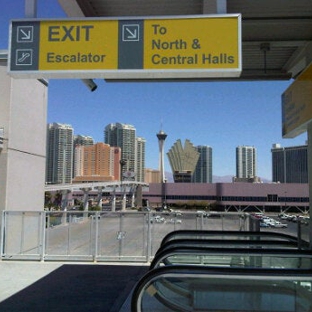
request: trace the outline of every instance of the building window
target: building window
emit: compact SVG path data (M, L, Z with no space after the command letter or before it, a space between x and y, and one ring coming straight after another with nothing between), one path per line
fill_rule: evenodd
M270 202L278 202L278 195L276 194L268 194L267 197L267 201Z

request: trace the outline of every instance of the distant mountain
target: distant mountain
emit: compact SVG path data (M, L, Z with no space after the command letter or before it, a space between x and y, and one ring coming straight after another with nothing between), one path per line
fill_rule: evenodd
M231 183L232 181L233 176L231 175L227 175L225 176L213 176L213 183ZM272 181L268 179L259 177L263 183L271 183Z
M213 176L213 183L223 183L232 182L232 177L234 176L228 175L226 176ZM165 177L166 175L167 181L168 183L172 183L174 182L172 173L170 172L165 172Z
M272 180L267 179L265 178L261 178L262 182L265 183L272 183Z
M228 175L224 176L213 176L213 183L227 183L232 182L232 180L233 176L231 175Z
M173 174L171 172L167 172L166 170L165 175L166 178L168 183L173 183L174 182L173 178Z

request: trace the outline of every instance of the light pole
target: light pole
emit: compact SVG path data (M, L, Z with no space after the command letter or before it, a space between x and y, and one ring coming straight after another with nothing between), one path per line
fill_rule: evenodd
M120 209L125 210L126 208L126 198L125 189L123 189L123 169L127 162L125 161L127 160L120 160L120 176L121 190L123 195L122 204L122 208Z
M167 179L164 179L163 185L164 189L163 191L164 197L164 205L163 207L166 211L167 207L167 202L166 204L167 198L167 186L166 188L167 183Z

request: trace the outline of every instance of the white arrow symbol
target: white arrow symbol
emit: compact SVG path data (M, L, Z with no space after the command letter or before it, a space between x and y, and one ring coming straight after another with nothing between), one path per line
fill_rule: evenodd
M21 32L24 36L20 38L23 40L29 40L31 37L31 31L30 30L27 32L22 29L20 30Z
M129 34L127 37L129 39L133 39L137 38L137 31L135 28L132 32L129 28L126 28L126 29Z

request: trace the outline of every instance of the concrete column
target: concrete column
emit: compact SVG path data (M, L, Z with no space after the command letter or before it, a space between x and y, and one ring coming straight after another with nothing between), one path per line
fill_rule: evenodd
M122 211L125 211L126 209L126 185L122 185L122 189L121 187L123 195L122 204Z
M0 65L0 128L3 129L3 148L0 153L0 211L5 210L19 211L22 210L32 210L43 211L44 207L44 194L45 178L46 156L46 129L47 121L46 117L47 109L47 87L37 80L33 79L14 79L8 76L6 62L1 62ZM16 200L16 191L18 189L19 198L23 201Z
M112 209L110 210L115 211L116 211L116 186L113 187L113 192L112 205Z
M203 14L226 14L227 12L227 0L203 0Z
M308 171L309 191L309 196L310 200L309 207L309 211L310 221L312 218L312 123L311 121L308 125L307 131L308 135ZM312 222L309 222L309 239L310 249L312 249Z
M68 197L70 193L70 191L68 190L62 190L61 208L61 209L63 212L61 223L64 224L68 223L67 222L67 212L68 201Z
M65 211L67 210L68 202L69 194L72 192L69 190L62 190L62 193L61 208L64 212Z
M133 192L132 190L131 204L131 207L135 207L135 203L136 205L135 200L136 187L134 185L132 188Z
M142 185L137 185L136 190L136 204L137 208L141 208L142 206L143 201L142 190Z
M36 18L37 16L37 0L25 0L25 17L28 18Z
M84 211L88 211L88 195L91 189L92 188L81 188L81 189L83 192L83 209Z
M99 187L101 186L95 188L98 190L97 200L95 201L97 201L97 205L102 208L102 195L103 189L106 187Z

